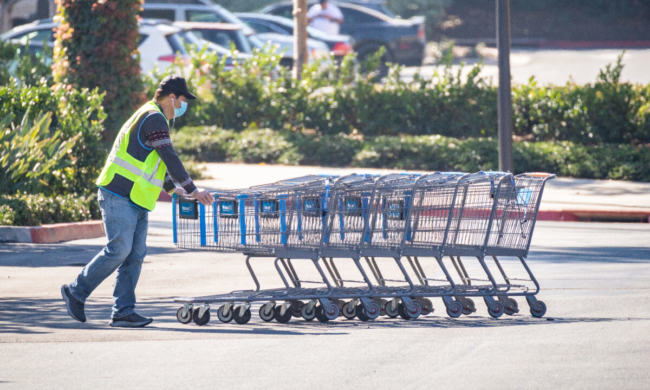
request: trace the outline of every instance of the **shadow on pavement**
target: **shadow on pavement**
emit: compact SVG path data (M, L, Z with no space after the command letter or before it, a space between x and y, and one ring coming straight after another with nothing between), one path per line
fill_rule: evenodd
M650 262L650 248L646 247L562 247L558 248L542 248L542 250L535 249L530 252L528 258L529 260L560 263L581 262L625 263L646 263Z
M4 266L11 267L53 267L84 266L91 261L98 252L103 249L104 245L73 245L62 243L64 244L0 244L0 267ZM188 251L183 249L179 249L172 247L166 247L148 246L147 250L148 256L162 254L168 254L172 253L179 254Z
M152 317L156 320L151 326L134 331L159 332L175 332L197 334L232 334L297 336L302 335L344 335L348 329L362 329L473 328L489 328L519 326L536 326L578 323L591 323L641 321L650 321L650 318L611 318L571 317L548 319L536 319L524 313L497 319L475 315L454 319L443 317L438 313L412 321L383 318L367 322L340 319L324 324L317 321L310 322L294 318L287 324L280 324L276 322L264 323L257 316L257 305L252 308L253 318L249 324L239 325L234 323L224 324L218 321L214 313L208 326L200 327L194 324L182 325L174 318L179 305L164 297L163 299L147 300L140 302L137 311L143 315ZM86 312L90 322L84 324L73 321L68 315L61 299L0 299L0 334L47 334L66 329L116 331L122 330L108 327L111 302L107 300L97 303L87 305Z

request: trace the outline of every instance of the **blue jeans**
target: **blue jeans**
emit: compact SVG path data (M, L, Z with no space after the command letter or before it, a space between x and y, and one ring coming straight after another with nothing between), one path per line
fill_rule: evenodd
M128 199L123 198L99 188L98 199L108 243L81 272L74 282L70 284L70 289L73 296L84 302L93 291L109 276L117 269L117 275L114 287L114 305L112 311L113 318L126 316L134 312L136 300L135 290L141 271L142 264L147 252L146 242L148 226L148 212L139 210L130 203Z

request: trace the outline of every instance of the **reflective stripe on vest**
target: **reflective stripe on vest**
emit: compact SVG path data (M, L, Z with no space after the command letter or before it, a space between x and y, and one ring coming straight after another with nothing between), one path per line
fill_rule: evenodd
M131 202L147 210L153 210L163 187L165 173L167 169L165 164L161 159L157 151L148 149L149 154L143 162L128 153L131 135L140 130L145 116L152 112L157 112L164 116L164 114L155 102L150 101L138 109L121 128L105 165L96 183L99 187L108 186L118 174L133 183L129 196Z
M148 182L155 186L162 187L164 183L164 181L155 178L160 164L160 159L157 163L152 174L148 174L130 163L114 155L110 155L107 160L107 163L112 163L117 165L127 170L133 174L141 177Z

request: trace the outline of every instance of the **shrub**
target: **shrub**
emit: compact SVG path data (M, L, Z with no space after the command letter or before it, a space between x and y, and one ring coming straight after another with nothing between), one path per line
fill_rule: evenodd
M70 85L78 89L89 88L99 88L100 92L105 93L104 107L107 114L106 128L103 138L108 144L112 143L121 126L144 101L143 85L140 76L140 61L138 50L139 35L137 21L137 16L142 0L110 0L104 1L82 0L59 0L58 5L58 16L61 22L56 33L56 43L54 53L54 69L55 81L64 89Z
M11 126L12 115L8 114L0 123L0 194L9 194L21 190L32 192L41 192L46 187L53 177L64 176L63 171L71 165L73 161L69 157L69 151L75 146L81 135L65 138L59 130L50 135L50 114L39 116L34 123L30 123L29 114L27 112L19 126Z
M178 121L182 125L214 125L239 132L255 126L277 130L294 130L313 129L324 135L352 134L356 132L366 136L395 135L442 135L456 138L495 137L497 128L497 90L490 80L481 74L482 64L475 65L466 76L447 67L439 68L432 78L425 78L416 73L412 81L407 82L399 77L400 67L393 67L392 72L382 83L377 83L376 68L379 63L375 56L358 66L353 55L348 57L340 64L329 63L329 69L316 62L306 69L300 82L294 81L288 71L277 68L279 55L260 52L228 72L223 69L223 61L212 59L204 52L195 50L193 61L197 61L191 79L192 87L200 93L201 99L191 104L189 113ZM638 145L650 142L650 87L619 82L623 67L621 56L617 63L604 69L594 84L578 85L574 84L539 86L533 78L527 84L513 86L514 133L528 140L543 141L565 141L593 145L604 143L622 143ZM180 72L180 68L168 71Z
M35 226L43 224L70 222L76 222L94 219L100 219L101 215L95 194L89 196L61 195L50 197L40 194L32 195L20 194L12 196L0 196L0 225L29 226Z
M408 135L367 137L362 141L357 137L343 134L333 135L323 135L299 132L252 129L239 133L222 131L231 138L223 137L219 142L216 138L204 137L201 128L184 128L175 134L174 138L201 140L196 143L203 149L199 152L188 142L181 151L188 158L196 158L201 161L231 161L333 166L348 166L410 170L447 171L465 171L494 170L498 169L497 140L493 138L474 138L460 139L437 135L427 136L412 136ZM650 181L650 147L622 144L584 145L567 142L544 142L514 142L513 147L514 159L517 172L547 171L563 176L596 179L614 179ZM209 155L203 150L218 150L218 160L203 159L198 157ZM204 131L208 134L219 134L218 130L209 126ZM187 132L194 136L182 135Z
M43 179L50 185L41 189L48 193L85 193L92 190L92 185L102 167L105 160L105 149L101 143L101 133L105 116L102 106L102 96L95 91L57 88L53 91L44 79L31 86L17 84L17 79L11 79L8 85L0 86L0 118L12 117L11 123L5 127L18 126L23 118L32 122L43 113L49 113L51 120L49 124L49 135L59 132L62 140L79 137L79 141L75 143L66 157L71 163L64 170L54 170L55 174Z

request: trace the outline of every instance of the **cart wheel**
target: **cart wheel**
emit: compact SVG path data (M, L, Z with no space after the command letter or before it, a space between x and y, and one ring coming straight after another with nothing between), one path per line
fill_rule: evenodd
M331 310L332 311L328 312L323 308L322 312L325 317L329 320L334 320L339 317L340 313L340 310L337 304L330 304Z
M177 312L177 319L180 323L184 324L188 324L192 322L193 315L193 310L192 308L188 309L185 318L182 314L183 310L182 306Z
M433 313L434 311L433 304L431 300L427 298L422 298L419 302L422 308L422 315L428 315Z
M284 315L281 315L282 306L276 306L274 309L276 321L280 323L288 323L290 320L292 316L292 312L290 308L285 311Z
M265 310L266 306L267 305L262 305L259 310L259 315L262 320L266 322L270 322L274 319L275 315L274 307L271 307L271 309L267 314Z
M209 322L210 318L210 314L209 309L205 311L202 317L199 317L200 311L198 308L194 310L193 311L193 320L197 325L202 326L206 325Z
M240 316L240 309L238 308L233 311L233 317L236 323L241 325L245 324L249 322L251 318L251 313L250 309L245 310L244 314Z
M391 302L390 301L386 303L385 308L385 313L388 317L393 318L394 318L398 317L399 313L399 304L394 307L393 306Z
M377 319L380 315L381 310L378 304L377 304L373 302L371 303L370 304L368 309L364 309L364 314L371 320Z
M446 310L448 315L452 318L456 318L460 317L463 313L463 307L460 302L455 301L453 301L447 305Z
M307 321L312 321L316 316L316 309L314 306L310 312L309 308L309 304L305 304L301 309L301 317Z
M537 310L532 307L530 309L531 314L533 317L540 318L544 316L546 312L547 308L544 302L540 301L537 301L538 306Z
M519 312L518 305L518 304L516 300L512 298L508 298L508 306L504 308L504 310L505 314L509 315L513 315Z
M304 305L304 303L300 301L297 301L293 302L290 309L292 313L292 316L296 318L300 318L301 316L301 310Z
M316 317L317 318L319 322L324 323L328 322L329 320L325 314L322 305L317 305L319 306L315 307Z
M344 317L349 320L353 320L356 316L356 308L353 304L352 302L348 302L344 304L342 309L341 312Z
M232 321L233 319L233 310L232 305L230 308L226 313L225 308L225 304L218 309L217 314L219 320L224 323L228 323Z
M362 304L358 304L360 305L357 305L355 310L356 312L356 317L360 320L364 322L368 321L370 319L366 313L366 311Z
M463 310L463 314L465 315L469 315L475 312L476 312L475 304L473 300L469 298L465 298L464 301Z
M494 318L498 318L501 317L504 313L504 309L505 309L504 305L500 302L495 300L494 304L494 308L490 307L490 305L488 305L488 314Z

